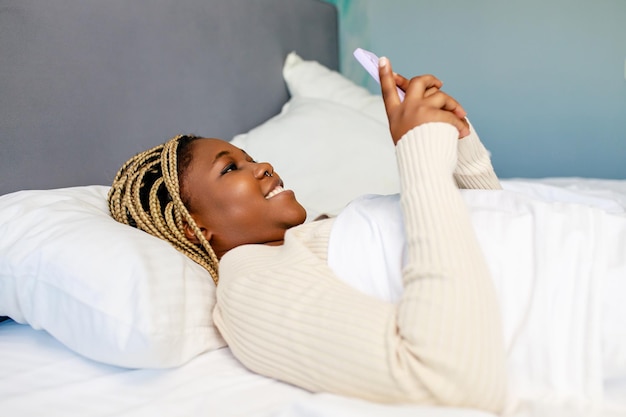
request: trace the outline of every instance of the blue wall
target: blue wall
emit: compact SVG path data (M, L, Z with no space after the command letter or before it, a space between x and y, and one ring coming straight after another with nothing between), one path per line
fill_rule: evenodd
M406 76L432 72L445 82L444 89L462 103L492 155L495 168L501 177L529 177L572 176L626 179L626 0L430 0L328 0L338 6L340 14L341 46L341 71L349 78L377 93L378 89L351 55L354 48L360 46L391 58L395 70Z

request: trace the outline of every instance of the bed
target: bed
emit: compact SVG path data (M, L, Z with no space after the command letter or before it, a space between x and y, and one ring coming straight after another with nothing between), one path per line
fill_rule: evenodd
M116 170L129 156L184 132L229 139L259 160L270 160L307 209L309 221L321 214L337 214L352 199L363 194L395 194L399 189L393 150L389 143L382 99L338 74L337 12L331 4L315 0L106 0L0 0L0 285L0 414L7 416L36 416L46 414L69 416L272 416L276 417L391 416L492 417L478 410L420 406L376 404L326 393L313 393L248 371L234 357L210 320L216 292L206 272L167 244L140 231L115 223L108 215L105 197ZM608 346L603 337L602 316L613 318L612 328L626 328L623 317L602 307L602 297L612 293L616 301L626 288L626 240L623 220L626 210L626 181L584 178L516 179L502 181L510 205L499 213L500 224L519 223L523 231L532 215L546 216L546 207L572 211L573 231L580 223L613 231L601 239L611 249L569 261L572 271L586 271L609 252L614 280L597 288L591 281L569 288L568 301L559 313L547 316L551 298L560 291L552 287L539 301L536 273L523 274L525 261L544 249L512 245L510 253L497 252L500 258L519 263L519 286L498 285L506 322L511 323L506 336L515 396L505 414L512 416L626 416L626 351L624 343ZM535 355L529 347L539 340L550 346ZM532 323L554 317L539 335ZM567 247L571 234L556 236L555 244Z

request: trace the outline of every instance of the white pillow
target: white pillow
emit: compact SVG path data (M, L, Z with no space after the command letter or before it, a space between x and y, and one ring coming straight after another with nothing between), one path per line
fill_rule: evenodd
M294 190L298 199L307 210L309 220L320 214L336 214L353 199L364 194L391 194L399 191L399 182L394 147L387 126L355 109L335 102L317 98L295 97L285 106L280 114L245 134L236 136L231 143L241 148L257 160L270 162L284 181L286 187Z
M44 329L69 348L91 359L123 367L154 368L177 366L205 351L222 347L225 343L212 323L211 313L215 300L215 286L208 272L164 241L139 230L117 222L109 216L106 198L109 186L89 186L42 191L23 191L0 196L0 316L9 316L19 323L29 324L36 329Z
M336 71L331 70L317 62L303 60L297 53L293 52L287 56L283 68L283 76L292 97L304 97L324 99L355 109L387 126L388 122L381 95L373 95L363 87L359 86Z

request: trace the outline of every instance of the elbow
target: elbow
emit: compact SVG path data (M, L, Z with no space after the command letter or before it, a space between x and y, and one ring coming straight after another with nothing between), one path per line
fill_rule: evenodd
M480 383L477 380L475 384L468 384L463 391L460 401L451 398L449 402L452 406L478 409L499 415L503 413L505 409L507 397L507 385L506 378L502 377L495 377L488 383L479 388Z
M438 405L478 409L499 415L503 413L507 404L508 390L506 367L505 359L490 362L469 372L452 372L446 383L439 387L432 387L432 393Z
M403 401L449 407L468 408L477 409L499 415L503 413L508 403L508 381L505 352L502 345L494 344L492 349L480 349L470 356L471 360L446 352L433 352L429 355L420 355L418 360L415 355L404 356L396 369L404 370L393 377L397 384L397 393L404 396Z

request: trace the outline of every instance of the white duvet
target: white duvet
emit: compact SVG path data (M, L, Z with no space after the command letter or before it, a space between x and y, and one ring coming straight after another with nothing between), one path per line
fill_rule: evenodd
M517 181L504 181L504 191L462 190L478 238L493 276L502 311L512 394L508 414L564 416L626 415L626 392L622 399L604 395L608 381L626 378L626 304L621 300L626 293L626 194L557 187L547 184ZM336 219L329 247L329 264L342 279L365 292L390 301L397 300L402 290L401 271L404 243L402 220L398 195L390 196L366 196L350 204Z

